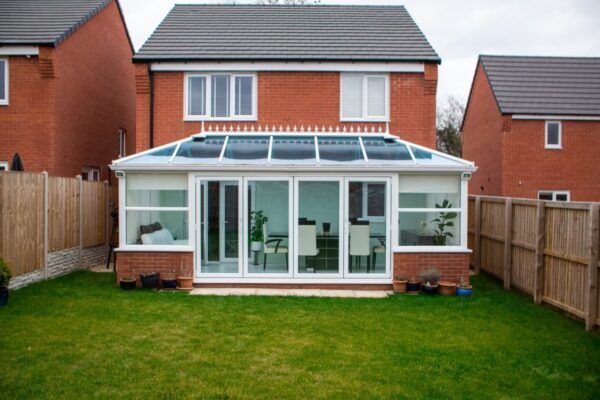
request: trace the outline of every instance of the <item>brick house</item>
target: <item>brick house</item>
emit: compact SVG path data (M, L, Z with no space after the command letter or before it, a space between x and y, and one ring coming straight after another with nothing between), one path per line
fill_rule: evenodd
M47 171L50 175L65 176L83 175L84 179L95 180L109 179L108 165L112 159L134 151L135 145L135 97L134 68L131 62L133 51L119 4L116 0L60 0L44 2L25 0L16 2L1 0L0 5L0 169L9 169L14 153L20 154L26 171L35 172Z
M463 156L476 162L479 168L470 185L470 194L506 196L559 201L600 201L600 165L596 157L600 142L600 58L543 57L492 56L482 55L479 59L472 85L462 128L463 146Z
M441 60L403 6L328 6L176 5L134 57L137 97L136 154L116 161L111 166L119 178L120 243L117 252L117 276L152 271L193 274L196 285L339 285L370 288L391 286L394 277L416 275L427 266L437 266L447 280L468 279L469 251L466 246L466 200L468 180L474 164L429 149L435 145L437 69ZM447 212L455 222L448 232L435 236L434 232L440 212L435 205L447 200ZM268 218L261 222L256 213Z

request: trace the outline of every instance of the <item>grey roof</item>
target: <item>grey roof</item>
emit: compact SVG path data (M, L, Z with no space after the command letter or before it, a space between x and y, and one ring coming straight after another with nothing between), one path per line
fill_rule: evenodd
M0 45L12 44L19 45L56 45L104 8L112 0L0 0Z
M580 115L584 116L600 115L600 58L505 56L499 56L481 55L479 59L490 82L491 87L501 112L505 114Z
M135 61L168 60L322 60L390 61L440 61L439 57L403 6L336 6L314 5L303 6L265 5L176 5L170 12L134 57Z

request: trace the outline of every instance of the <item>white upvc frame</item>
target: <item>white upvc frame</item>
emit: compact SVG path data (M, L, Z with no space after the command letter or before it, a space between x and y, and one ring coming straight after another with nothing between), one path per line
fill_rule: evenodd
M339 108L340 122L390 122L390 91L389 87L390 81L389 74L359 73L340 73L340 91ZM344 90L343 87L343 80L345 76L357 76L361 77L362 83L362 115L359 117L345 117L343 107ZM381 116L368 116L368 78L384 78L385 82L384 86L385 90L385 115Z
M255 72L245 72L241 73L221 71L223 72L210 72L189 72L184 74L183 87L184 85L183 96L183 121L256 121L258 112L257 75ZM212 110L212 75L229 75L229 117L215 117L211 116ZM235 102L236 98L235 87L235 77L252 77L252 115L235 115ZM205 77L205 115L199 115L189 114L189 77Z
M4 78L3 76L5 89L3 94L3 98L0 98L0 105L5 105L5 106L9 105L9 62L8 58L0 58L0 63L4 63L5 66L4 71Z
M9 165L8 161L0 161L0 171L9 171Z
M552 200L545 200L548 201L561 201L563 200L558 200L555 198L559 195L566 195L568 200L564 200L568 202L570 201L570 191L566 190L539 190L538 193L538 199L541 194L549 194L552 196Z
M344 249L343 253L344 269L344 277L351 279L370 279L374 277L390 278L391 276L392 235L392 226L391 215L395 214L391 206L391 199L392 179L389 177L353 176L344 178L344 235ZM350 247L350 231L349 222L350 216L349 211L349 184L352 182L358 182L363 183L363 187L370 183L381 183L385 184L385 217L379 217L381 222L385 222L386 230L386 238L385 269L385 273L350 273ZM373 221L373 218L367 216L366 219ZM363 196L363 206L365 197L367 196Z
M554 121L547 120L549 121L545 121L545 149L562 149L562 125L561 121L557 121L553 120ZM558 143L556 144L552 144L548 143L548 130L549 124L558 124Z
M123 128L119 128L118 130L119 140L119 158L121 158L126 157L127 153L126 147L126 142L127 130Z
M397 212L394 221L395 225L394 230L395 238L393 251L400 253L446 253L459 252L457 253L472 252L468 247L468 184L469 178L457 177L460 181L460 208L443 209L444 212L457 212L460 219L460 237L458 245L450 246L400 246L398 243L399 239L398 227L399 229L399 217L401 212L440 212L442 209L428 208L400 208L399 201L399 196L395 195L396 208ZM396 192L399 192L399 184L396 184ZM423 176L427 176L425 173Z
M249 234L243 234L244 263L243 264L244 277L253 278L292 278L294 274L294 263L292 257L295 253L294 248L295 229L294 222L294 188L293 177L282 175L278 176L274 175L270 176L252 176L250 175L243 178L244 183L243 188L244 193L243 210L243 233L249 232L250 226L250 208L249 200L247 195L250 182L264 181L287 182L288 186L288 256L288 273L251 273L249 267L254 258L254 254L250 254L250 258L246 257L246 252L249 248L250 242ZM255 201L256 196L252 197ZM259 259L259 266L261 264Z

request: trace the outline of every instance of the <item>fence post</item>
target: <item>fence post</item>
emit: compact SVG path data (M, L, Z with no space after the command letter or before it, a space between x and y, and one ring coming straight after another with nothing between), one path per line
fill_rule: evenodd
M586 322L586 330L590 331L594 329L596 325L596 321L598 310L598 264L600 240L600 203L591 203L589 211L589 221L588 240L589 252L588 275L587 305Z
M43 267L43 279L46 280L47 278L48 258L49 246L49 220L48 216L49 210L49 182L48 173L43 170L42 174L44 181L44 218L43 222L44 226L44 238Z
M536 258L534 272L534 303L539 304L542 302L543 290L544 257L545 241L545 203L542 201L538 201L536 213L535 236L536 239L535 244L535 250Z
M78 260L78 264L80 269L82 266L82 260L83 238L83 229L84 225L83 216L83 181L81 175L77 175L78 184L79 206L79 241Z
M105 228L104 226L105 231L104 244L107 245L109 241L109 229L110 211L109 186L108 181L104 181L105 203Z
M481 196L475 196L475 217L474 247L473 251L475 252L474 263L475 270L475 274L478 275L480 271L481 253L481 245L480 247L481 238L480 234L481 230Z
M506 198L505 207L505 221L504 244L504 260L503 273L504 289L510 289L511 285L511 273L512 251L512 198Z

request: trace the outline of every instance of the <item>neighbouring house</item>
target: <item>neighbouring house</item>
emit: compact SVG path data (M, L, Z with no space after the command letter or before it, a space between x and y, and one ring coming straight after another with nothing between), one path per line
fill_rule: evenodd
M0 169L9 169L14 153L20 154L26 171L35 172L47 171L50 175L65 176L81 175L85 180L109 180L109 165L112 159L133 152L135 145L135 92L134 67L131 62L133 51L120 7L116 0L51 0L45 1L23 0L0 0Z
M501 56L481 55L478 61L462 126L463 156L477 164L479 169L470 183L470 194L518 197L557 201L600 201L600 164L597 158L597 150L600 146L600 58Z
M314 285L390 288L394 277L416 277L424 268L437 267L445 280L468 279L467 212L468 180L475 164L429 149L435 145L435 106L439 57L403 6L332 6L176 5L134 57L136 72L137 106L136 154L112 162L119 180L120 239L116 267L118 277L150 271L194 275L195 285Z

